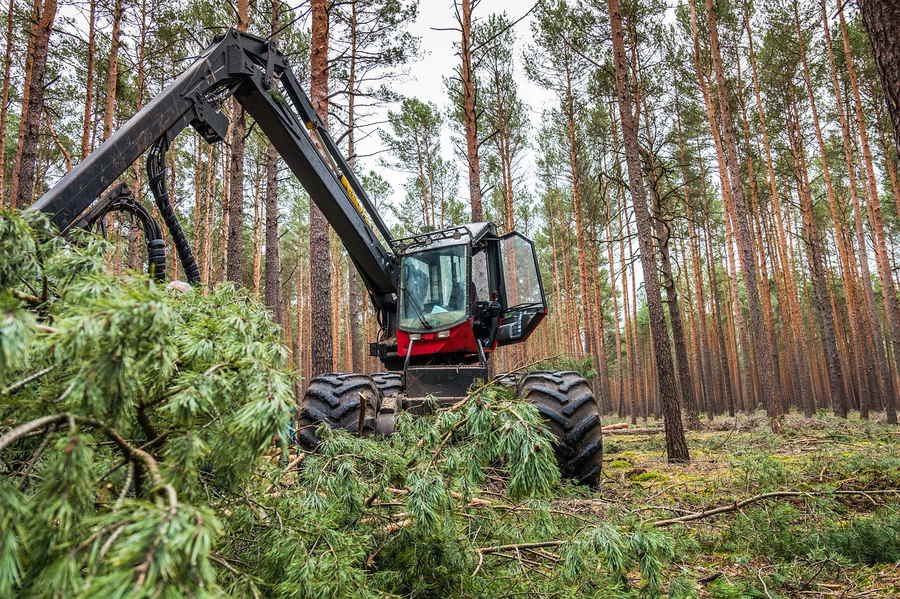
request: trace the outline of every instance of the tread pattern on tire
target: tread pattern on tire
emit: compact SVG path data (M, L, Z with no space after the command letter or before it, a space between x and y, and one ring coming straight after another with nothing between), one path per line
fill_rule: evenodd
M343 429L357 434L366 435L374 432L377 412L380 406L381 395L372 377L363 374L349 373L327 373L312 379L306 391L300 411L300 422L298 438L301 445L307 449L315 449L321 441L314 431L320 423L324 422L330 427ZM365 404L365 412L361 432L359 428L360 408Z
M373 374L370 376L383 397L391 397L402 394L404 389L402 377L402 373L398 372L382 372Z
M574 371L536 371L524 375L519 384L519 395L535 405L548 424L558 442L555 449L562 476L595 487L598 483L602 461L602 435L599 405L587 381Z

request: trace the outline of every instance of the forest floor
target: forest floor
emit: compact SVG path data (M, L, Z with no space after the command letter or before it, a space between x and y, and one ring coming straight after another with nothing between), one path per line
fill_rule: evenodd
M609 435L605 440L603 488L593 498L572 499L569 507L613 522L638 520L658 526L677 539L677 554L672 563L670 576L687 575L699 582L699 596L725 599L749 597L855 598L900 597L900 431L897 427L854 419L843 420L824 415L808 418L789 414L782 435L772 435L763 415L705 422L705 431L688 433L692 462L688 465L666 464L663 434ZM660 520L688 517L722 506L726 511L685 522L665 524ZM742 506L734 504L761 494L786 491L797 493L762 498Z

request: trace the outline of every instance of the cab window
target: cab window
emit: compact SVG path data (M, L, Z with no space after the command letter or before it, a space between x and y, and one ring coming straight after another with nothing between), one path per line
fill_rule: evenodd
M415 253L403 257L401 263L401 279L399 327L408 331L424 331L447 328L464 321L467 316L468 296L467 282L468 278L467 245L452 245Z

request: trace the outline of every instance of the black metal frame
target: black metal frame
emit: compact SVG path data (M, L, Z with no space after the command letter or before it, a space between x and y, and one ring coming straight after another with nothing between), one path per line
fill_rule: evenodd
M394 247L398 252L405 253L414 253L409 251L420 246L428 245L449 239L460 240L464 235L469 237L468 243L472 244L472 234L468 227L462 226L457 226L435 231L428 232L394 240ZM429 248L424 248L416 251L423 251Z

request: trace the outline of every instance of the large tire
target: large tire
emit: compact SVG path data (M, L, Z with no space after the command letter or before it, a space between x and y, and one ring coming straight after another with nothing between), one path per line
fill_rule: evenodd
M333 429L342 429L364 436L374 432L376 417L380 404L380 394L372 378L367 375L351 373L328 373L312 379L306 391L300 411L300 425L298 439L302 446L311 450L316 448L320 442L315 430L322 421ZM362 405L365 410L361 431L359 424Z
M402 394L404 389L402 377L402 373L398 372L382 372L370 375L376 386L384 398L396 396Z
M602 435L599 406L587 381L577 373L568 371L552 372L530 372L521 378L518 395L534 404L546 421L557 439L556 454L563 477L573 479L580 483L596 487L600 476L602 460Z

